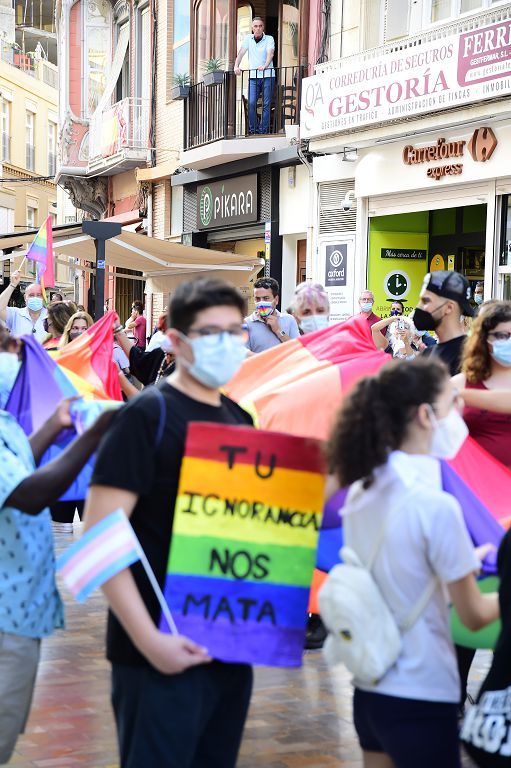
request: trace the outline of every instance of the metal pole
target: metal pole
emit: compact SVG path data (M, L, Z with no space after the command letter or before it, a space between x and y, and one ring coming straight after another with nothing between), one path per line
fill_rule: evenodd
M96 287L94 301L94 319L97 320L103 316L104 312L105 280L106 258L106 241L121 234L122 228L120 224L111 222L94 221L83 221L82 226L83 233L87 234L95 240L96 258Z

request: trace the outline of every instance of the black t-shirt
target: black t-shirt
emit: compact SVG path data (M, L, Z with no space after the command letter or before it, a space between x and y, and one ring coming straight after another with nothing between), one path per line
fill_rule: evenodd
M426 356L439 357L449 368L452 377L460 372L463 349L466 338L465 334L445 342L436 344L428 347L422 352L422 356Z
M220 406L207 405L189 397L173 387L166 380L145 390L117 413L99 447L91 484L115 487L135 493L139 498L130 519L133 528L162 588L165 580L176 497L188 423L197 421L236 425L253 425L250 415L230 399L222 396ZM107 656L109 660L120 664L139 665L147 663L143 656L139 653L111 611L108 618L107 641ZM161 608L140 563L136 563L131 569L141 595L154 621L158 624ZM157 438L160 426L160 418L163 427L159 444ZM163 394L163 400L153 391L157 388Z
M164 353L159 347L150 351L146 351L139 347L133 346L130 350L129 355L130 371L142 384L147 385L154 383L157 377L160 368L164 358Z

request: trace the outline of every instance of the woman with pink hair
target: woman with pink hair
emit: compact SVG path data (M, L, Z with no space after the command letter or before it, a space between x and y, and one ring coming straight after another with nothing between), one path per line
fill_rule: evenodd
M312 332L326 328L329 323L329 316L330 308L328 295L325 288L321 284L308 281L300 283L296 288L291 305L291 311L299 325L300 331L304 334Z

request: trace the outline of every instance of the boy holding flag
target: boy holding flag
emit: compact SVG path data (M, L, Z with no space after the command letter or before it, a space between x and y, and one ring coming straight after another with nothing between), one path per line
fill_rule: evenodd
M240 293L225 281L207 278L181 284L173 294L169 312L170 337L176 359L176 371L169 378L143 391L114 417L111 429L99 449L85 512L85 529L103 521L119 507L125 511L159 583L163 587L172 531L173 516L188 424L195 421L247 426L253 424L249 415L218 390L233 376L246 355L243 325L246 304ZM226 664L210 659L207 650L182 635L165 634L159 630L160 608L156 594L139 562L105 582L103 589L110 604L107 638L107 655L112 664L112 700L117 726L122 768L234 768L251 695L252 669L247 664Z

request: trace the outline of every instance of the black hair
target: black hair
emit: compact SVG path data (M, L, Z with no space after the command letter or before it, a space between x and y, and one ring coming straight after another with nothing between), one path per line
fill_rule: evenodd
M330 472L336 475L343 487L351 484L357 480L363 479L366 488L372 483L374 469L386 463L389 452L400 448L419 406L423 403L433 404L449 378L448 368L441 362L430 358L419 358L413 361L395 361L385 365L377 375L362 379L344 401L336 419L327 447L327 458Z
M134 300L132 305L134 309L135 309L141 314L143 313L144 309L144 305L142 301L138 300Z
M254 284L254 289L263 288L271 290L274 297L280 295L280 287L278 282L276 279L269 277L264 277L256 280Z
M392 304L396 304L396 303L400 305L403 312L404 312L404 305L402 301L400 300L392 300L391 303L391 307L392 305Z
M246 313L246 303L244 297L235 287L223 280L215 278L201 278L194 280L182 282L171 296L169 307L169 327L174 328L186 334L194 323L197 314L203 310L217 306L231 306L237 308L244 317Z

